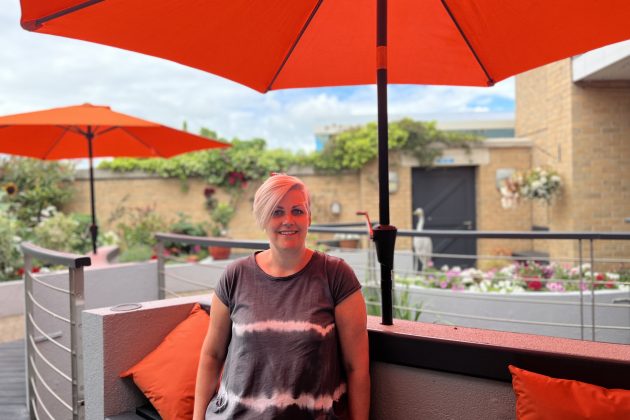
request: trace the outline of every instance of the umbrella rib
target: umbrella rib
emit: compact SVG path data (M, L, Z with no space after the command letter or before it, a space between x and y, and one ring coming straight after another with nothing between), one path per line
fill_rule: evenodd
M29 22L25 22L23 25L24 28L31 31L36 30L42 26L43 24L47 22L63 16L91 6L101 2L105 0L89 0L84 2L68 8L59 11L44 17Z
M161 157L165 157L157 151L152 145L146 143L134 134L129 131L124 127L120 127L120 129L126 133L131 137L144 146L154 152L156 156Z
M94 135L96 136L105 134L110 131L121 128L120 126L111 126L107 128L97 132L95 131Z
M58 127L63 128L72 132L85 136L88 134L77 126L73 125L68 126L62 125L57 125Z
M475 59L487 78L487 86L493 86L495 83L494 79L490 76L486 68L464 32L449 7L446 0L441 0L441 2L453 22L475 58Z
M70 130L70 126L65 126L67 127L63 127L62 126L63 130L59 137L53 142L51 146L42 157L43 160L47 160L48 155L50 154L59 143L66 133L66 132Z
M270 82L265 92L271 90L277 78L291 56L297 45L317 12L323 1L324 0L318 0L310 15L306 21L288 52L285 56L283 60Z

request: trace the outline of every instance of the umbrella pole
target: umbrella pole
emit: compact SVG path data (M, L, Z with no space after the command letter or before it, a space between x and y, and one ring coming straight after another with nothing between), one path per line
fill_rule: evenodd
M94 134L91 126L88 126L87 129L86 137L88 141L89 163L89 171L90 193L92 223L90 226L90 231L92 242L92 248L95 255L97 254L97 245L98 227L96 223L95 202L94 182L93 163L93 146L92 142L94 137Z
M378 108L378 167L379 189L379 224L374 228L373 237L376 248L378 260L381 266L381 283L382 325L393 325L392 275L394 256L394 250L397 228L390 225L389 202L388 129L387 90L387 0L377 0L377 86Z

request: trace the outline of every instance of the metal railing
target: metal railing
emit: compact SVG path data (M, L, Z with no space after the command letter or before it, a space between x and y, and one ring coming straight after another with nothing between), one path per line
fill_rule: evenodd
M58 252L42 248L29 243L22 243L21 248L24 255L24 280L25 302L27 399L30 417L36 419L44 418L57 419L83 419L84 415L81 316L85 305L84 294L84 268L92 263L89 257ZM32 271L34 259L46 264L66 266L68 270L67 287L47 282L44 275L37 275ZM51 299L51 294L67 301L68 314L54 312L65 305L46 305ZM63 330L69 331L69 339L64 336ZM58 327L62 331L55 331Z
M482 314L468 314L444 307L433 307L426 305L418 312L418 307L400 300L401 293L406 297L422 296L423 300L433 291L425 279L431 273L396 267L393 272L398 284L393 292L398 301L394 302L394 310L408 314L423 313L423 319L430 315L438 319L453 319L495 323L518 325L514 331L520 331L528 326L571 330L579 334L570 333L573 338L596 340L598 332L604 340L611 334L625 337L630 335L630 327L611 321L606 311L617 310L630 312L630 293L624 292L617 293L614 302L604 302L601 298L602 294L595 292L598 287L593 276L583 270L584 263L589 263L593 273L604 264L620 262L630 267L630 258L595 258L595 241L630 240L630 233L588 232L561 233L553 232L487 232L465 231L424 231L402 230L399 235L405 237L424 236L433 238L450 237L470 239L553 239L577 241L580 251L576 256L564 258L539 256L528 258L520 256L432 254L432 257L447 257L477 262L490 259L501 259L510 262L519 262L535 260L544 263L572 262L580 268L579 277L569 279L547 278L546 281L562 284L567 289L573 289L576 293L558 294L530 294L526 296L510 295L484 295L477 293L475 299L490 303L506 302L516 307L524 308L528 305L540 304L549 307L566 308L572 317L560 319L531 318L526 316L521 319L498 313L489 317ZM218 238L200 238L181 235L159 234L160 243L175 242L208 246L219 245L249 249L265 249L269 245L264 241L237 241ZM372 246L367 250L358 251L366 253L361 262L355 261L350 264L364 283L364 291L372 289L374 295L378 294L378 267ZM159 265L160 287L164 293L165 278L208 290L212 288L204 278L193 280L164 270L165 261L182 261L165 256L159 251L158 256ZM366 228L355 228L346 224L342 226L312 226L310 231L323 233L367 235ZM202 266L222 271L226 264L206 260ZM472 294L451 293L450 297L464 302L473 298ZM406 276L416 280L412 285L399 281ZM368 300L367 305L378 312L377 303ZM343 258L352 258L351 250L346 250ZM628 286L627 282L616 282L624 287ZM398 257L406 255L403 251L397 253ZM627 338L622 338L622 342L630 342ZM515 276L512 280L520 280ZM583 251L584 245L589 246Z
M258 240L236 240L223 238L203 237L198 237L178 234L166 233L156 233L157 245L156 251L157 255L158 275L158 293L159 299L164 299L167 293L166 284L166 278L167 274L165 268L167 258L164 251L166 243L181 243L189 245L197 245L207 247L213 246L233 248L260 250L268 249L270 244L266 241ZM178 280L200 286L202 285L180 277Z

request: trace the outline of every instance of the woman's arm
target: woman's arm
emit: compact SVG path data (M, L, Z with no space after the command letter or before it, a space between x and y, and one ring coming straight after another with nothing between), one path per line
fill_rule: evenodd
M344 363L348 378L348 392L351 420L367 420L369 415L370 399L369 352L367 329L367 318L365 302L360 291L356 291L335 307L335 321L340 340Z
M220 375L227 352L227 348L230 340L231 332L231 321L229 315L229 309L213 294L211 306L209 328L202 346L196 380L194 409L193 420L204 420L207 407L212 397L218 388Z

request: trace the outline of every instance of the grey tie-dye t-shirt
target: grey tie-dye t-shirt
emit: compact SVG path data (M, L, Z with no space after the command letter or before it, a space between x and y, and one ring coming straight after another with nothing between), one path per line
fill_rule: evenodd
M225 271L215 291L218 298L228 307L232 324L232 334L218 394L211 401L206 412L206 419L348 419L346 376L343 368L334 315L335 306L361 287L352 269L341 259L315 251L308 264L299 272L287 277L272 277L260 269L252 255L232 263Z

